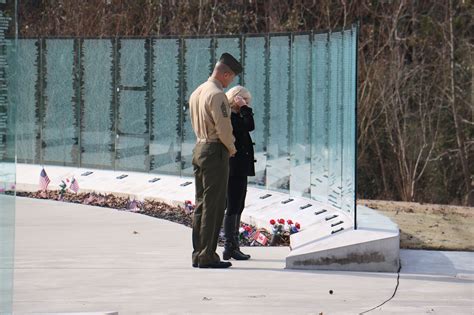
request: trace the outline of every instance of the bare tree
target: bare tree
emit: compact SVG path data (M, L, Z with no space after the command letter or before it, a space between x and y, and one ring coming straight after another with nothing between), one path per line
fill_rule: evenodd
M460 123L460 118L458 113L456 97L455 70L455 53L454 55L455 38L453 28L453 7L452 0L448 0L447 6L448 24L447 32L444 32L445 40L447 42L449 49L449 82L450 80L448 96L453 118L458 149L458 153L462 168L463 177L464 177L465 192L464 205L474 205L474 192L472 184L471 174L468 167L468 156L465 143L465 138L463 130Z
M438 1L306 0L281 1L273 0L238 0L228 1L206 0L96 0L86 1L66 0L19 0L20 36L76 36L80 37L229 34L319 30L332 30L349 25L356 21L360 21L359 57L358 124L358 165L360 177L358 191L372 197L430 201L439 199L430 185L439 185L436 191L443 191L443 202L462 202L469 205L474 203L472 177L474 166L472 159L474 144L473 104L474 100L474 75L472 70L473 26L472 12L474 5L472 1L443 0Z

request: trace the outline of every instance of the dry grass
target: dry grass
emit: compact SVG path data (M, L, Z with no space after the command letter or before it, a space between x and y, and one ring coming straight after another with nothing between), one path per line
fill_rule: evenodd
M469 207L428 204L423 204L411 202L403 202L376 200L359 200L358 203L369 207L392 219L399 226L400 232L400 247L412 249L451 250L468 251L474 251L474 207Z

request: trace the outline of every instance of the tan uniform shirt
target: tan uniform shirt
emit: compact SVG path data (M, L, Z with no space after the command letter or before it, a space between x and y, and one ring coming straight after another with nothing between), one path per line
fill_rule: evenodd
M231 109L221 83L214 78L210 77L206 82L202 84L191 94L189 102L191 120L192 126L197 138L197 142L222 142L228 150L230 155L234 155L236 152L230 117L231 113Z

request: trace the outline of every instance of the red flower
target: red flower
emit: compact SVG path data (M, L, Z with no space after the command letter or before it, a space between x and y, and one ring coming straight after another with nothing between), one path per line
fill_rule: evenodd
M271 225L275 225L276 221L273 219L271 219L270 222Z
M291 225L293 224L293 221L290 219L288 219L287 222L290 226Z
M300 229L300 225L297 221L295 224L295 227L298 229Z
M250 232L252 231L252 228L251 227L247 225L247 226L244 227L245 231Z
M279 225L280 224L284 224L285 222L286 221L282 218L278 220Z

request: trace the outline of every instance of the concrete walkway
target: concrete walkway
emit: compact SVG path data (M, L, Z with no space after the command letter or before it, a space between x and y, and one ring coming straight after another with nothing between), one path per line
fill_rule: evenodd
M233 267L227 270L196 269L191 267L191 229L178 224L130 212L51 201L17 198L14 281L14 314L73 312L96 312L115 311L121 314L282 314L358 314L379 305L391 297L397 284L397 274L284 270L288 248L243 248L252 255L252 260L244 262L233 261ZM415 251L401 251L402 267L398 289L394 298L368 314L472 314L474 307L474 253Z

